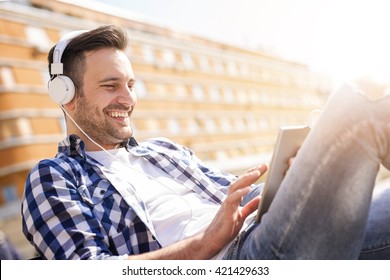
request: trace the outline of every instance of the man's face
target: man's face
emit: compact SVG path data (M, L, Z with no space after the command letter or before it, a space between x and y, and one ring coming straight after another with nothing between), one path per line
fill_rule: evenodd
M83 81L83 96L77 95L75 102L74 118L78 125L95 141L106 149L111 149L131 137L132 133L132 129L130 119L133 109L136 104L136 96L134 90L134 86L135 80L132 68L129 60L122 51L111 48L107 48L96 51L86 53L86 70Z

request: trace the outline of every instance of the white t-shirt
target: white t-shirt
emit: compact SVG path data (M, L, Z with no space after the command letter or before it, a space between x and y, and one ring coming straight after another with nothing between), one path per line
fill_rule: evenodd
M124 178L120 180L131 182L131 185L136 188L137 193L144 203L149 214L158 240L163 247L170 245L201 232L205 230L215 216L220 206L209 201L190 189L184 186L182 182L177 181L162 170L152 164L142 157L137 157L126 151L125 148L104 151L88 152L86 153L101 163L107 168ZM225 246L227 247L213 258L222 258L229 246ZM112 156L108 155L108 151Z

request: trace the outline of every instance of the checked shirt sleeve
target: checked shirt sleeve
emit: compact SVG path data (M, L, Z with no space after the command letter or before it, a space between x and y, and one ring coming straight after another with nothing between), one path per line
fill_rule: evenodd
M237 179L237 175L222 171L219 169L213 167L206 164L200 159L196 155L193 151L185 147L179 146L188 156L192 161L196 163L197 167L217 186L218 186L220 190L226 194L231 183ZM245 196L243 200L242 205L244 205L254 198L260 194L263 188L263 183L259 184L255 184L251 185L251 190L249 194Z
M220 170L206 165L198 158L196 156L193 152L189 151L191 155L192 160L194 160L202 171L208 177L217 185L218 185L220 190L226 193L230 185L233 181L237 179L237 176ZM264 184L263 183L259 184L255 184L251 185L251 189L250 193L245 196L243 200L242 205L246 204L260 194L263 188Z
M99 259L114 258L118 259L127 257L127 255L121 256L112 256L112 254L107 246L107 238L101 227L100 223L86 203L82 198L77 188L82 182L77 182L77 178L68 164L62 161L52 160L46 160L39 163L31 172L26 182L24 198L22 205L22 215L23 231L28 240L34 245L37 251L43 258L50 259Z

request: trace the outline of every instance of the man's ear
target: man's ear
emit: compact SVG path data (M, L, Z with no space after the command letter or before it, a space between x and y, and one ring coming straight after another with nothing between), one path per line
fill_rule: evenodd
M76 109L77 105L77 93L72 100L68 103L64 105L63 105L68 112L73 111Z

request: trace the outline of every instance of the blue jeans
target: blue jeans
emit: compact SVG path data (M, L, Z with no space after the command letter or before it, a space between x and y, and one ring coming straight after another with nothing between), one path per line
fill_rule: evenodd
M267 214L264 215L260 224L255 224L242 236L236 251L231 258L248 259L329 259L390 258L390 187L373 199L373 191L380 164L390 169L390 98L383 98L374 102L369 100L351 87L344 86L330 97L319 120L300 149L294 162L290 168Z
M366 227L366 233L365 238L363 243L363 247L359 257L361 259L390 259L390 184L383 188L374 191L374 195L371 206L368 218L368 223Z

